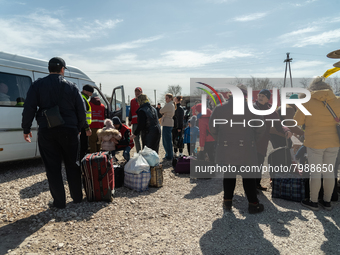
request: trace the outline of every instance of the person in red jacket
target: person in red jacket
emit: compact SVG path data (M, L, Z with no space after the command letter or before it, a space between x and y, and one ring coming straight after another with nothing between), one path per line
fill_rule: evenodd
M207 113L208 114L204 115L201 114L202 110L202 104L200 103L195 106L195 113L196 115L199 120L200 140L199 138L200 151L205 151L208 155L210 163L215 161L215 144L216 144L214 139L210 132L209 127L209 120L212 113L212 111L211 110L207 108Z
M124 159L127 161L129 161L130 157L130 150L134 147L134 143L132 139L130 139L131 133L131 129L127 126L121 123L120 119L116 116L112 118L112 121L115 128L116 129L119 131L120 131L122 137L121 140L118 141L118 144L116 144L116 152L119 151L124 150L123 155Z
M130 127L132 124L132 133L134 133L137 128L138 124L137 119L137 114L136 112L139 107L138 103L137 102L137 98L141 93L142 95L142 88L138 87L136 87L135 90L135 98L132 99L130 103L129 121L128 124ZM136 149L137 153L141 150L140 137L140 135L138 135L133 139L136 146Z
M90 125L90 129L92 130L92 135L89 137L90 153L99 152L100 150L100 144L98 144L98 139L97 132L98 130L103 128L104 127L105 113L105 106L101 103L100 99L96 93L93 93L93 94L90 101L92 118L92 121Z

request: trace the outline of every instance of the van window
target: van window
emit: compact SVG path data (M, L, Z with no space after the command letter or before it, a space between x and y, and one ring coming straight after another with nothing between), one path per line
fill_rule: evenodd
M26 99L27 92L32 82L31 78L27 76L24 76L13 74L4 73L0 72L0 107L3 106L9 106L22 107L25 99Z

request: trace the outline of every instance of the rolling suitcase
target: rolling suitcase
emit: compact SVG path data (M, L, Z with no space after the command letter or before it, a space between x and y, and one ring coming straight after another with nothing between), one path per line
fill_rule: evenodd
M188 157L185 156L178 158L176 163L174 169L175 172L181 174L190 174L190 161L191 157Z
M98 152L96 153L88 154L83 158L81 162L81 166L83 178L83 182L86 194L87 199L89 202L96 201L104 201L111 202L114 191L115 184L114 177L113 158L110 152Z

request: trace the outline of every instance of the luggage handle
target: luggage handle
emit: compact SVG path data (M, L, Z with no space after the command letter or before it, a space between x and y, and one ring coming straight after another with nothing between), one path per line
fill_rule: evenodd
M99 163L98 165L99 168L98 171L99 169L98 174L98 181L101 182L104 177L108 174L109 170L108 166L106 171L102 176L101 171L101 169ZM110 163L109 160L108 161L106 156L105 164L107 167L108 163ZM96 162L98 163L100 162Z

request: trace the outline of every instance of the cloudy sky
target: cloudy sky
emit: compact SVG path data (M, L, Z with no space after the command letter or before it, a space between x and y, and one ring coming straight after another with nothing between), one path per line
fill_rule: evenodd
M293 78L311 77L321 75L337 61L326 57L329 52L340 49L340 0L284 0L280 1L258 0L204 0L160 1L139 0L83 1L0 0L0 51L47 60L54 56L62 56L68 65L75 66L84 71L97 84L102 83L104 93L111 94L112 88L121 84L125 85L126 94L132 96L135 86L143 87L145 93L153 97L155 88L159 97L166 89L168 85L179 85L183 87L183 94L189 94L190 78L249 77L284 77L286 52L291 52Z

